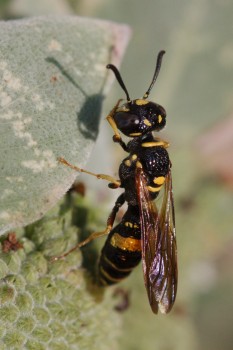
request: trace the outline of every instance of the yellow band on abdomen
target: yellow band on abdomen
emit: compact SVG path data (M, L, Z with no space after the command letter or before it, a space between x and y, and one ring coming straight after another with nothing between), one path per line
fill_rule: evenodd
M114 233L114 234L111 239L110 242L112 246L119 248L123 250L132 251L141 251L141 240L130 237L124 237L117 233Z

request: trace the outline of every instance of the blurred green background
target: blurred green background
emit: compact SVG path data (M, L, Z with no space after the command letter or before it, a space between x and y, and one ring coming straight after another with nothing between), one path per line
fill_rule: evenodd
M151 80L158 51L162 49L166 51L160 75L150 97L154 101L164 106L167 112L167 126L160 136L171 142L170 155L173 165L173 182L175 198L179 263L179 280L177 301L171 314L164 316L156 316L151 313L144 287L141 267L137 268L130 278L121 285L130 292L130 307L122 316L124 320L119 348L127 350L151 349L162 350L229 350L233 348L233 280L232 275L233 253L233 195L233 127L232 123L233 71L233 2L229 0L192 0L162 1L116 0L48 1L5 0L0 2L0 7L2 19L44 14L73 14L110 20L129 24L132 29L132 38L121 68L121 72L131 97L138 98L145 92ZM97 144L87 167L93 171L116 174L120 159L125 156L111 141L111 131L103 118ZM105 184L101 184L85 177L84 181L89 185L87 193L96 203L99 196L106 197L110 208L114 200L114 192L106 190ZM125 96L116 83L104 104L103 117L107 114L117 99Z

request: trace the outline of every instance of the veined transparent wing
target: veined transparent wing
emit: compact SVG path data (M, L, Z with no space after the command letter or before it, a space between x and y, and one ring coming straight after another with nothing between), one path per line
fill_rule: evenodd
M160 212L157 208L153 201L151 201L149 190L147 188L147 178L142 168L137 168L136 173L136 183L140 212L140 216L142 240L142 258L144 278L150 304L153 312L157 313L159 309L163 313L168 313L171 309L175 301L177 288L177 277L178 273L177 266L177 253L175 227L174 206L173 200L172 183L171 170L165 178L163 200Z

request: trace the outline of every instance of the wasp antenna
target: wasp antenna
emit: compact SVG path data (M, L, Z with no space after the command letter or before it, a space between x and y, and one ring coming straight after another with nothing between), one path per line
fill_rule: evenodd
M106 67L107 69L111 69L115 75L116 78L119 84L125 93L126 95L127 101L130 102L131 100L129 96L129 94L126 88L119 71L118 70L114 65L110 64L109 63Z
M151 83L148 89L145 94L144 93L143 99L147 99L150 93L151 89L152 89L157 78L160 70L163 57L163 56L165 53L164 49L163 51L162 49L158 54L157 59L156 66L153 78Z

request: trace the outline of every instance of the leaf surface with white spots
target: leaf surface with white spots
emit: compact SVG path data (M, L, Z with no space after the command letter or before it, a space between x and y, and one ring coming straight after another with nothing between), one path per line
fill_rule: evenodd
M129 27L122 25L118 25L109 22L68 16L49 16L0 23L0 145L1 149L0 158L1 167L0 182L0 232L3 233L18 226L23 226L40 218L46 211L52 207L71 185L78 174L57 163L57 158L61 156L73 163L82 166L86 163L94 142L97 136L102 102L110 84L105 66L110 62L119 63L129 37Z

